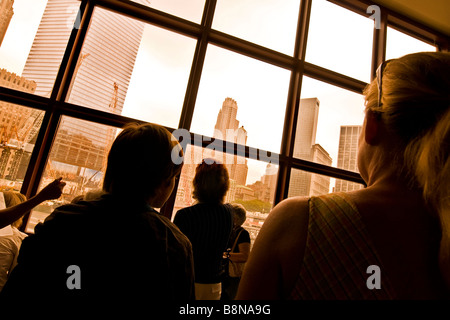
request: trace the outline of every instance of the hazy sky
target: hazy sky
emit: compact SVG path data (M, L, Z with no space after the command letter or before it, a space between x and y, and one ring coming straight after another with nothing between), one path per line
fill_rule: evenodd
M233 98L238 104L237 118L248 132L247 145L279 153L290 74L289 71L213 46L208 46L191 129L195 133L212 136L218 112L227 96ZM122 113L123 115L177 128L195 48L196 40L150 25L146 25ZM369 82L373 21L322 0L313 0L306 60L310 62L364 81ZM299 0L218 0L213 23L213 28L290 55L293 51L299 4ZM322 145L333 159L333 166L336 166L340 125L362 124L363 114L363 96L308 78L304 78L301 98L317 97L320 102L318 128L316 142ZM0 67L21 74L47 1L37 0L14 0L14 15L0 50ZM200 23L204 0L150 0L152 7ZM431 47L389 28L387 58L397 57L410 52L435 50ZM265 164L251 161L247 183L254 183L264 172Z

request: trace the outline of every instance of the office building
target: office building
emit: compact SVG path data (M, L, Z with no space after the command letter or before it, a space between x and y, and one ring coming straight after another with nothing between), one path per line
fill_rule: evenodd
M37 134L39 127L35 122L38 122L43 112L39 110L18 106L9 102L0 101L0 179L17 180L23 180L34 144L33 140ZM10 88L24 92L30 93L34 93L36 88L36 83L14 73L9 72L5 69L0 69L0 86Z
M121 113L145 25L141 22L100 8L96 8L85 39L68 94L67 102L117 114ZM116 134L116 129L63 116L50 156L50 160L47 169L47 175L57 174L69 176L73 173L79 174L86 171L100 179L106 163L105 157ZM37 82L36 93L45 96L50 95L71 30L80 2L73 0L49 0L44 12L23 71L24 76Z
M0 47L2 43L5 35L14 12L13 8L14 0L0 0Z
M224 101L217 117L213 137L239 144L245 146L247 141L247 132L243 126L239 126L239 122L236 117L238 108L237 103L234 99L228 97ZM231 180L234 180L238 186L245 186L248 172L247 160L243 156L243 151L241 157L238 150L232 154L218 151L220 152L215 152L214 157L226 165Z
M300 99L297 127L295 136L294 157L327 165L331 165L332 160L328 153L325 149L315 142L316 136L320 101L316 98ZM297 196L310 196L328 193L330 185L330 177L322 176L308 172L295 169L292 169L291 172L288 197Z
M362 126L358 125L354 126L341 126L340 131L339 146L337 166L339 168L351 171L358 172L358 166L357 162L358 152L358 141L362 130ZM335 192L344 191L348 191L357 190L363 188L362 184L357 183L345 180L337 179L335 186Z

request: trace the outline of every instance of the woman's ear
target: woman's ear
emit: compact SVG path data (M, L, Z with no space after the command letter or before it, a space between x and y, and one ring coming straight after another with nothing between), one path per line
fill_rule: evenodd
M364 130L365 130L364 134L365 140L366 143L370 145L376 145L380 143L381 139L381 129L382 123L379 114L373 112L369 110L366 113L366 121Z

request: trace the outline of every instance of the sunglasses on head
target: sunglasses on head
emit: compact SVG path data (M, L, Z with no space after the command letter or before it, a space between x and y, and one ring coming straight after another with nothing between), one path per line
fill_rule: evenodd
M391 60L386 60L382 62L379 66L376 71L377 82L378 88L378 107L379 109L382 105L381 101L382 95L382 81L383 73L387 64L394 59L389 59Z

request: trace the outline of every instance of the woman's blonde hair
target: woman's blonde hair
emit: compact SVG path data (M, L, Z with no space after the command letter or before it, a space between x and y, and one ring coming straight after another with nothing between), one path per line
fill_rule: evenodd
M6 208L12 207L17 205L27 200L26 196L18 192L12 191L4 191L3 194ZM22 225L23 217L21 217L15 221L10 224L14 227L18 228Z
M385 68L380 75L382 86L378 88L379 78L375 79L364 91L366 102L366 110L379 114L392 139L389 145L393 149L387 152L394 153L397 172L407 176L412 186L422 190L425 199L438 215L440 221L442 234L440 246L439 261L442 273L445 280L450 288L450 161L449 157L450 145L450 53L438 52L424 52L408 55L385 63ZM378 102L379 90L381 90L381 98Z

